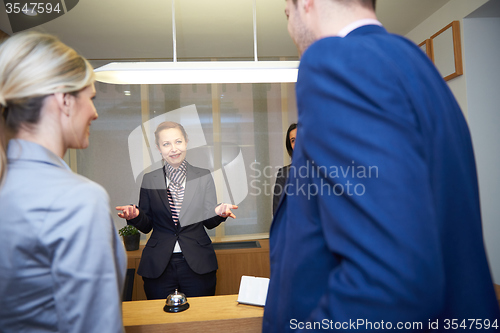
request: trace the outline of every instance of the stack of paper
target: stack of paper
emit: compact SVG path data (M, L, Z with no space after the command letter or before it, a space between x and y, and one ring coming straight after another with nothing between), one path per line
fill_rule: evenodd
M265 306L269 282L269 278L265 278L250 276L242 276L240 284L238 299L237 301L240 303L261 306Z

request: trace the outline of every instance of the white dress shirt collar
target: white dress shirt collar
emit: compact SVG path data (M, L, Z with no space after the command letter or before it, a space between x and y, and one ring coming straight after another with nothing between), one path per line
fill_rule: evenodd
M375 19L362 19L353 22L343 28L338 32L337 36L342 37L344 37L351 32L356 29L363 26L368 25L377 25L382 26L382 23Z

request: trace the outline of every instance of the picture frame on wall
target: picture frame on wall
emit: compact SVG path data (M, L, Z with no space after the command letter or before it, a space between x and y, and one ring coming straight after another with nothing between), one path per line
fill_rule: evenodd
M461 43L460 26L459 21L453 21L435 34L430 38L433 55L433 60L435 65L441 74L444 80L447 81L463 74L463 69Z
M427 39L418 45L423 52L430 58L433 63L434 61L434 56L432 46L432 41L431 39Z

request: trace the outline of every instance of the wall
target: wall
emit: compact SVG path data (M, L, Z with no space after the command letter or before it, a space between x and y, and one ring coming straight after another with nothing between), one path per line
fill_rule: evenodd
M418 44L419 44L443 28L448 24L455 20L460 20L462 46L462 57L463 55L464 43L463 22L463 18L487 2L489 0L451 0L418 26L405 36ZM454 94L460 106L466 117L468 113L467 102L466 76L467 74L467 64L464 60L464 75L458 77L448 81L448 85Z
M500 284L500 244L496 239L500 234L500 175L499 167L500 163L500 153L497 145L500 141L500 133L499 129L500 121L500 95L498 91L500 72L498 57L500 53L500 40L498 36L500 31L500 5L498 0L451 0L406 36L417 44L429 37L454 20L459 20L461 28L462 53L465 74L447 82L458 101L469 123L475 151L479 182L483 223L483 232L485 239L485 245L494 281L497 285ZM497 18L484 18L493 14Z
M485 242L494 279L496 284L500 284L500 243L497 239L500 235L500 151L498 145L500 141L500 96L499 91L500 81L500 62L498 56L500 52L500 17L495 18L468 18L464 19L465 40L466 44L465 55L468 65L468 74L466 78L468 106L468 118L474 146L478 170L481 204Z

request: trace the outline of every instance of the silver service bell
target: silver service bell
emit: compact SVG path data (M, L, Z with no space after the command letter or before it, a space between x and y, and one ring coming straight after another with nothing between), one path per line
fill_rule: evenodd
M166 304L164 307L164 311L166 312L175 313L183 311L189 308L189 304L184 293L179 293L176 288L174 293L169 295L166 300Z

